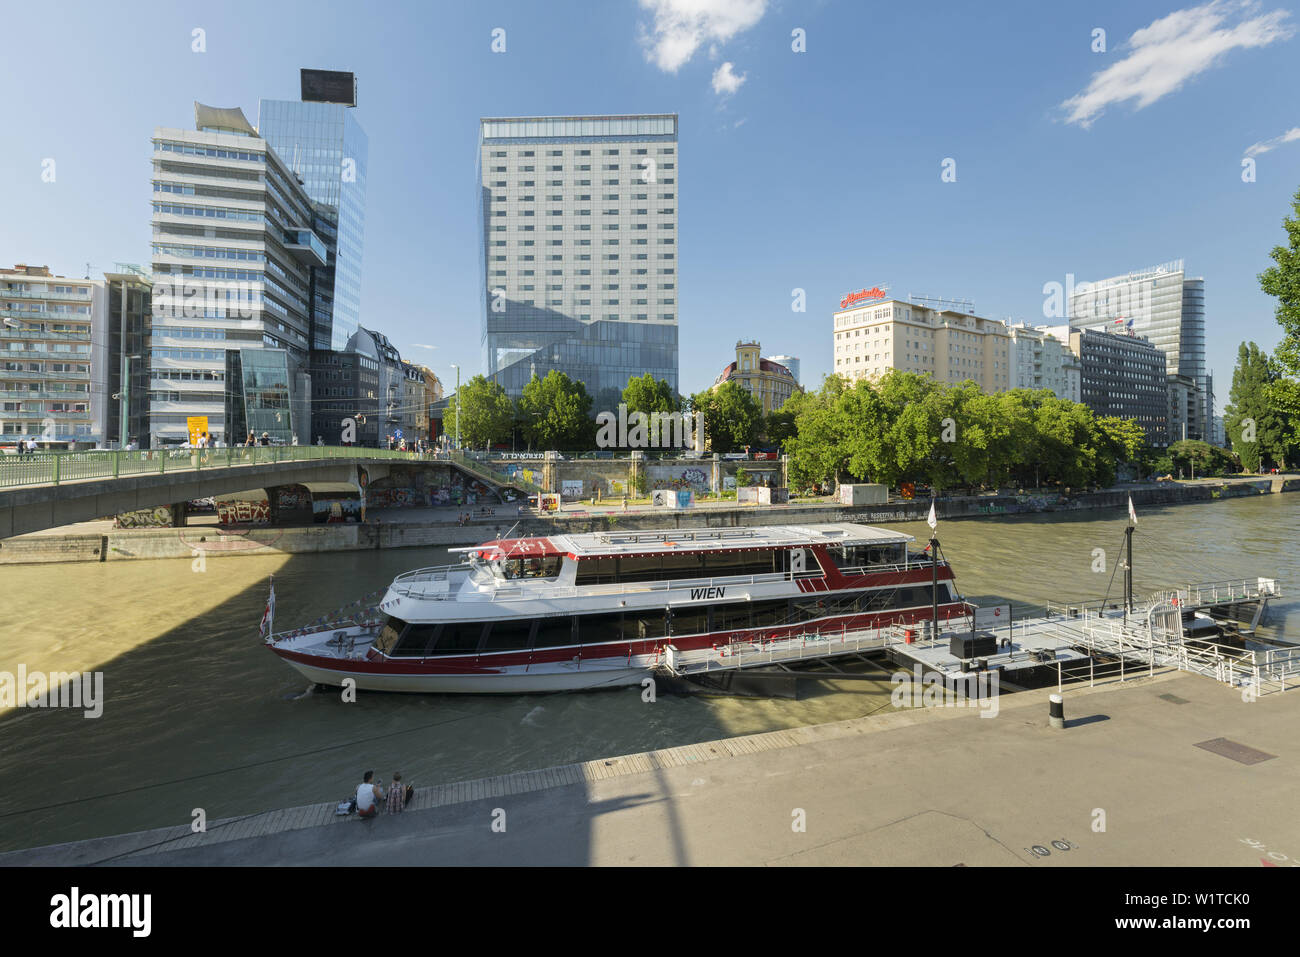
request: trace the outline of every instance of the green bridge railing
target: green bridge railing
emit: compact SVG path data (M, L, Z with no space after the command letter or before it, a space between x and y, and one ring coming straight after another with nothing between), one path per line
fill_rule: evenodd
M497 471L460 453L419 455L413 452L350 446L236 446L205 449L166 449L133 451L95 450L25 454L0 454L0 489L40 486L94 479L110 479L139 475L199 471L206 469L343 459L416 463L450 462L475 475L501 485L511 485L527 490L536 490L532 484Z

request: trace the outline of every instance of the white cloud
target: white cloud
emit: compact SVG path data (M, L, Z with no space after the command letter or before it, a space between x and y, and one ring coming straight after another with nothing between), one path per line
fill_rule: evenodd
M438 348L436 345L424 344L413 344L408 348L416 348L434 350Z
M727 61L717 68L712 77L712 87L715 94L726 95L734 94L746 80L746 74L735 74L731 61Z
M674 73L692 58L703 43L710 42L713 53L715 46L756 25L766 12L767 0L640 0L641 7L653 14L654 22L648 30L642 25L641 41L646 50L647 59L665 72Z
M1289 130L1277 137L1254 144L1245 151L1246 156L1253 156L1265 153L1277 147L1300 139L1300 126Z
M1258 15L1259 4L1253 0L1216 0L1210 3L1172 13L1133 33L1127 42L1128 56L1093 75L1086 89L1060 104L1068 113L1066 121L1088 128L1108 106L1134 99L1139 110L1182 87L1188 81L1217 64L1231 49L1263 47L1276 41L1289 39L1295 31L1284 22L1291 14L1281 9Z

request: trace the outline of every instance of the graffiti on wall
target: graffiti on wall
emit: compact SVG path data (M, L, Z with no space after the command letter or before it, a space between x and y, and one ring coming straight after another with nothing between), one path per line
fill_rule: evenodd
M709 477L706 470L696 467L681 468L673 466L652 466L647 470L652 489L691 489L697 491L706 491L709 487Z
M281 486L277 491L277 507L282 510L304 510L311 507L311 495L308 489L301 485Z
M264 499L260 501L217 501L218 523L222 525L235 524L246 524L265 525L270 523L270 505L268 500Z
M173 520L170 506L161 506L149 509L145 509L121 513L116 516L114 524L115 528L144 528L171 527Z
M358 495L345 493L327 493L314 497L312 506L314 523L336 523L359 522L361 515L361 501Z

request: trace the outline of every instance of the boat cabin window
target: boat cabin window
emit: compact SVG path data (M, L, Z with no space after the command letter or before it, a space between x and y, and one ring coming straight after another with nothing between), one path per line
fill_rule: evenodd
M472 653L478 649L480 639L486 626L484 622L451 622L442 624L430 653L435 655L446 654L461 654Z
M390 653L393 657L423 657L436 636L438 624L412 624L407 626L396 646Z
M404 620L389 616L374 643L373 648L388 655L396 644L407 624Z
M562 562L562 556L546 556L544 557L522 557L497 560L492 563L493 572L496 577L508 580L554 578L558 576Z
M789 556L787 551L751 549L734 551L673 553L641 556L589 558L579 560L574 583L579 586L623 582L663 581L771 574L788 570Z
M524 650L529 647L534 619L497 621L492 623L483 647L484 651Z
M534 648L554 647L576 643L573 616L564 616L552 618L543 618L538 620L536 632L533 643Z
M901 542L876 545L855 545L830 547L829 552L838 568L852 568L891 564L903 564L906 544Z

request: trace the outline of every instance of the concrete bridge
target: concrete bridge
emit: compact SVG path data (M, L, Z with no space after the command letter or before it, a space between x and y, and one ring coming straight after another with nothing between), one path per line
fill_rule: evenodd
M312 491L363 491L371 483L411 466L447 464L498 492L508 486L527 493L537 488L458 453L433 457L406 452L356 447L275 446L244 448L58 452L0 456L0 539L131 511L170 505L183 523L184 502L259 488L267 490L269 502L276 502L275 488L301 484Z

